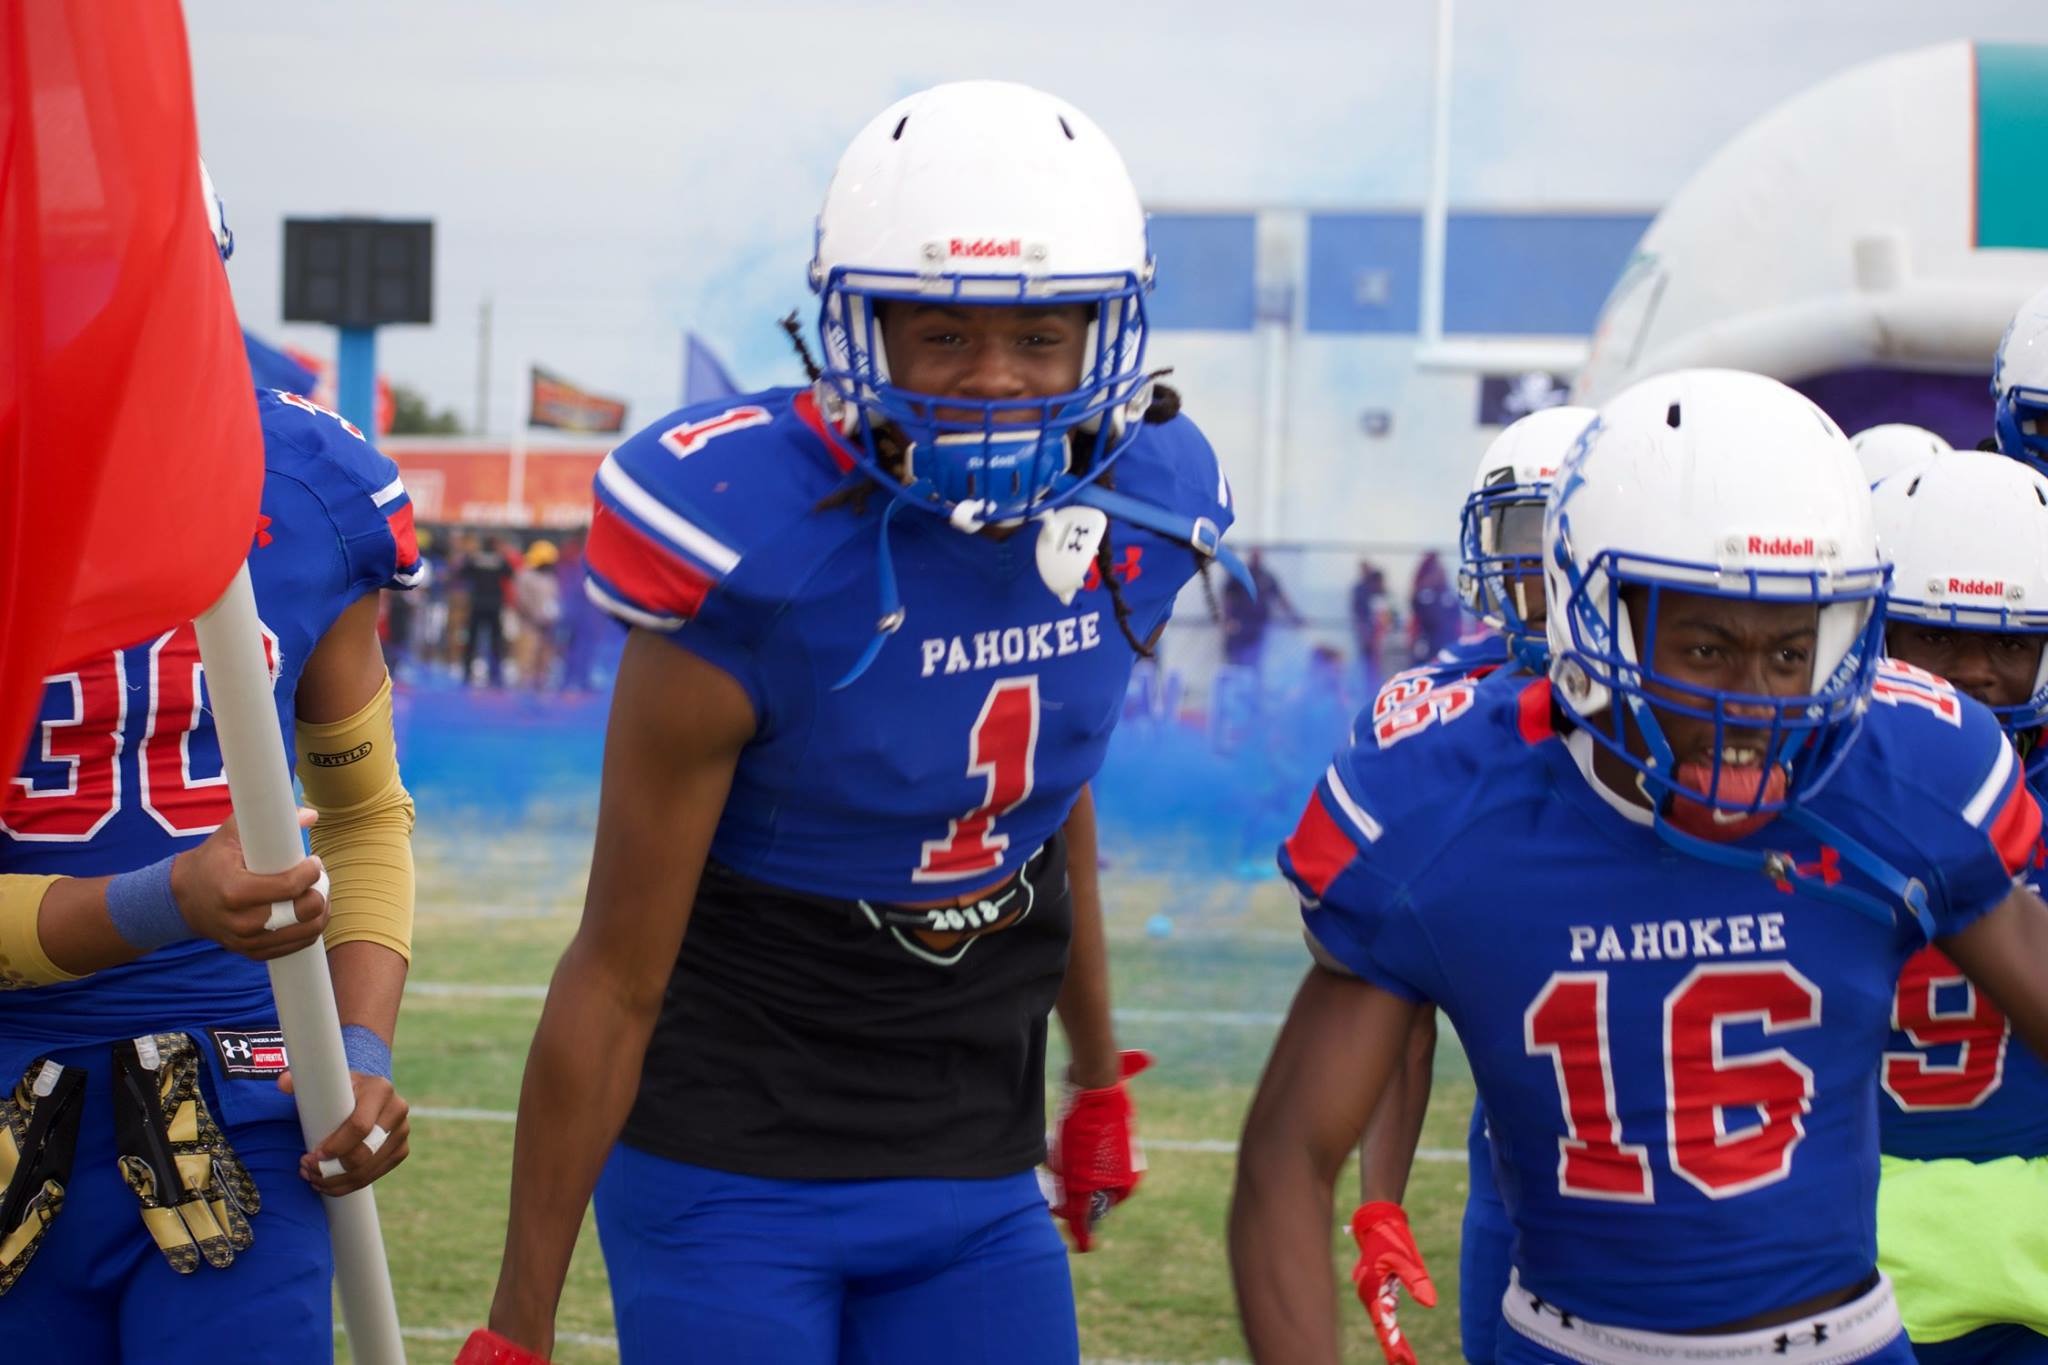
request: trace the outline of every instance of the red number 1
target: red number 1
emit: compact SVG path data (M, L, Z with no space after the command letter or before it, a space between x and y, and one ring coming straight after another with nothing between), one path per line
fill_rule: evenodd
M1038 679L1036 675L998 680L991 689L970 732L968 776L986 778L986 798L977 808L951 821L945 838L925 841L914 881L947 881L989 873L998 868L1009 845L1009 835L995 832L995 819L1020 805L1032 793L1039 718Z

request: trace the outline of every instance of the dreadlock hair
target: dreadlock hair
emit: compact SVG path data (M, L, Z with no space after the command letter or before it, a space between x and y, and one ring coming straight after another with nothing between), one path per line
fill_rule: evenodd
M1110 529L1107 523L1097 548L1096 563L1098 576L1109 595L1115 622L1138 658L1149 659L1154 658L1157 642L1166 625L1163 621L1144 641L1138 638L1131 624L1131 611L1124 598L1121 581L1115 574ZM1173 420L1181 411L1181 398L1176 389L1162 383L1155 383L1151 400L1141 419L1148 424L1162 424ZM1105 488L1114 489L1114 471L1106 471L1098 482ZM1154 380L1169 371L1162 370L1153 376ZM1197 553L1195 558L1199 567L1202 557Z
M1101 581L1109 595L1114 617L1121 632L1138 657L1151 659L1164 623L1146 640L1139 640L1131 623L1131 612L1115 572L1110 532L1106 525L1096 553L1096 568ZM872 427L878 461L885 473L901 480L908 471L908 449L902 435L892 424ZM814 506L816 512L849 505L856 517L864 515L867 501L874 490L872 481L856 468L848 479ZM1171 371L1155 371L1151 398L1141 420L1150 425L1172 421L1181 411L1181 397L1175 388L1156 381ZM815 384L822 378L822 370L808 347L797 313L792 312L779 321L779 326L788 335L808 379ZM1214 613L1217 607L1205 572L1201 576ZM1100 481L1105 488L1114 488L1113 474L1105 472ZM1191 550L1199 568L1204 566L1203 556Z

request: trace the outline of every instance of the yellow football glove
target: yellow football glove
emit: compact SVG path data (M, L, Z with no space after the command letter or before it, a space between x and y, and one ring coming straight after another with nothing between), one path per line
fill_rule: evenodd
M199 1084L200 1059L192 1039L181 1032L142 1036L115 1046L115 1123L121 1175L140 1200L143 1222L174 1270L182 1274L194 1273L201 1260L223 1269L254 1240L249 1218L261 1209L256 1185L223 1136L204 1103Z
M79 1129L85 1076L82 1071L39 1058L5 1096L0 1094L0 1296L13 1286L61 1209Z

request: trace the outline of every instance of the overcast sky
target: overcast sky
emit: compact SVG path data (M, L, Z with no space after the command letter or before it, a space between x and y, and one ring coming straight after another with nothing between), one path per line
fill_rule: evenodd
M747 384L787 382L794 373L773 319L813 303L803 280L813 216L838 152L865 120L897 96L948 78L995 76L1043 85L1087 110L1117 142L1151 206L1417 206L1426 190L1434 9L1426 0L1188 0L1172 5L1050 0L1024 5L657 0L355 0L333 5L186 0L202 145L238 236L231 278L247 326L331 357L331 329L280 324L281 218L346 212L436 220L436 324L380 331L380 370L474 418L480 300L495 303L490 427L504 431L523 409L523 368L530 359L632 403L631 422L651 421L678 401L681 331L707 335ZM1451 192L1453 206L1655 208L1726 138L1785 97L1867 57L1956 38L2048 42L2048 5L2003 0L1456 0Z

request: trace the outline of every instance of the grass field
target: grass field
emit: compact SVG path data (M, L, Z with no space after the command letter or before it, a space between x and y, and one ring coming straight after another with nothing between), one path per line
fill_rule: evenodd
M1097 1252L1073 1260L1085 1356L1091 1361L1201 1363L1243 1360L1224 1259L1223 1228L1238 1129L1271 1037L1305 965L1292 898L1277 881L1180 887L1109 870L1105 886L1122 1040L1152 1050L1160 1062L1136 1087L1151 1169L1139 1196L1113 1214ZM461 842L425 831L420 848L420 911L413 974L398 1041L399 1081L414 1109L413 1156L379 1188L380 1210L414 1360L446 1359L487 1308L503 1234L514 1108L526 1050L555 958L574 927L587 855L587 832L525 828L516 835ZM1407 1205L1443 1299L1433 1312L1407 1307L1403 1320L1424 1365L1457 1361L1457 1237L1465 1184L1462 1144L1473 1088L1454 1042L1445 1042L1423 1146ZM615 1362L610 1307L593 1225L587 1222L559 1316L561 1362ZM1361 1309L1348 1309L1348 1361L1378 1361ZM1162 910L1175 920L1170 937L1147 937L1145 922ZM1332 1255L1348 1267L1349 1239L1333 1224Z

